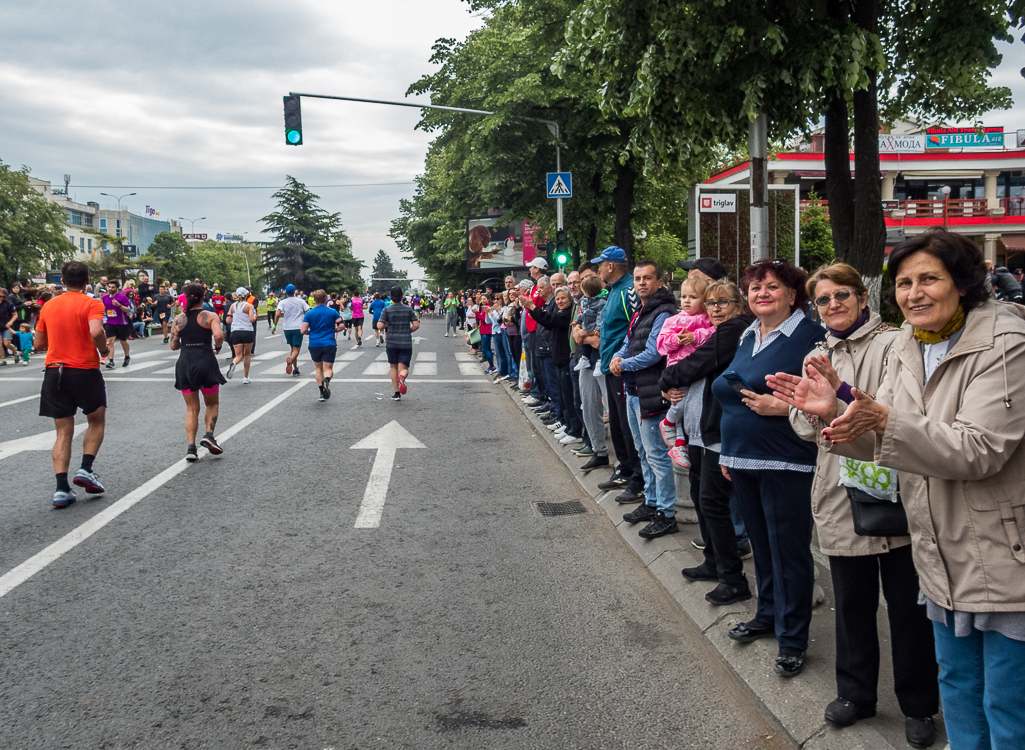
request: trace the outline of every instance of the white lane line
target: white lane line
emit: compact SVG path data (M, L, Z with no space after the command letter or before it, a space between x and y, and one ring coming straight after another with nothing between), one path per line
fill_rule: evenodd
M288 355L283 351L273 351L259 354L251 357L251 361L263 361L282 358L282 354Z
M270 335L264 337L265 340L277 338L282 336L284 334L278 333Z
M151 374L158 375L162 375L171 374L175 373L176 369L176 365L160 370L156 370Z
M165 354L168 350L162 349L154 350L143 352L137 354L130 351L130 356L133 362L135 361ZM114 352L119 361L121 356L123 353L119 346L115 343Z
M107 377L119 374L119 372L136 371L153 367L165 364L164 360L153 361L136 364L133 356L133 360L127 368L122 368L119 364L117 368L113 368Z
M56 560L154 492L186 469L189 463L183 458L123 497L84 523L24 562L0 577L0 597L2 597ZM303 387L309 381L301 381L256 410L220 435L217 442L224 443Z
M465 376L478 376L482 375L481 367L475 362L457 362L461 374Z
M378 528L380 525L397 449L423 449L427 447L393 420L350 447L350 449L365 450L377 450L370 476L354 527L359 528Z
M437 352L428 351L417 352L416 359L417 362L437 362Z
M490 383L492 380L482 377L475 378L445 379L425 379L421 380L410 378L407 382L413 382L441 384ZM304 376L298 379L291 376L283 376L280 377L261 378L252 382L255 383L313 382L313 378ZM390 378L339 378L332 380L332 384L339 383L390 383ZM174 378L144 377L121 377L113 379L119 382L150 382L173 383ZM8 380L23 382L40 382L39 378L8 378ZM483 375L478 370L478 375Z
M38 393L34 395L25 397L4 402L0 403L0 408L40 398Z
M374 361L362 372L363 376L389 374L390 370L390 365L386 362Z
M474 362L478 360L478 358L475 354L471 353L461 352L456 352L454 355L456 360L460 362Z
M360 357L365 353L362 351L353 351L351 350L344 353L337 357L337 360L348 361L354 361Z
M414 373L418 376L437 376L437 362L420 362L419 358L413 365L410 370L411 373Z
M388 357L387 353L382 353L377 357L375 361L380 362L387 362Z
M56 430L52 430L21 438L18 438L0 443L0 460L4 459L25 451L51 450L56 437ZM87 423L83 422L75 425L74 432L75 438L86 429Z

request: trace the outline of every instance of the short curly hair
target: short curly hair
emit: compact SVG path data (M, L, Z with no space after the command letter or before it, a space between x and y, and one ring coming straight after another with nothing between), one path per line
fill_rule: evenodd
M922 234L905 240L896 246L890 254L887 269L890 282L890 303L895 313L900 310L896 302L896 279L901 263L916 252L926 252L941 261L961 293L961 304L965 312L980 306L991 297L992 289L988 281L983 255L979 247L966 236L948 231L941 227L932 227Z
M809 300L806 285L808 274L804 269L795 266L785 259L762 259L747 267L742 275L740 286L746 298L751 284L756 281L762 281L770 272L781 284L795 291L795 298L791 308L791 312L799 309L806 310Z

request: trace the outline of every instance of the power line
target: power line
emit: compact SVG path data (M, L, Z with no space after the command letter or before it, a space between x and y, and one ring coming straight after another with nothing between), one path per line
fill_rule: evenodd
M271 189L275 190L282 189L282 185L270 186L147 186L103 185L77 185L79 189L89 188L106 189L138 189L161 190L228 190ZM319 185L308 185L305 187L316 188L339 188L385 186L412 185L415 181L406 181L402 182L374 183Z

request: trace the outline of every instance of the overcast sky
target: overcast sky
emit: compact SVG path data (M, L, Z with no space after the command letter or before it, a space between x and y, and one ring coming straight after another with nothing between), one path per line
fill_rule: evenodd
M5 3L0 24L0 160L15 167L27 165L35 176L61 186L63 174L71 174L72 199L113 208L115 203L99 194L137 192L126 204L136 214L150 204L165 218L208 217L195 223L197 233L249 233L249 239L261 239L259 219L274 209L271 195L288 173L309 185L358 185L362 187L314 187L324 209L340 212L358 257L369 263L379 248L390 252L398 268L420 273L415 264L401 258L387 234L401 198L412 196L412 178L422 171L429 135L413 129L420 110L309 99L302 100L305 145L297 148L284 145L281 95L291 91L397 100L428 68L431 46L438 37L462 38L481 23L460 0L232 0L177 0L173 2L94 0L90 3L52 0L45 2ZM1025 127L1025 83L1018 71L1025 63L1021 41L1002 46L1007 54L993 81L1013 88L1015 109L984 117L986 125L1003 125L1008 132ZM264 190L168 190L165 186L273 186Z

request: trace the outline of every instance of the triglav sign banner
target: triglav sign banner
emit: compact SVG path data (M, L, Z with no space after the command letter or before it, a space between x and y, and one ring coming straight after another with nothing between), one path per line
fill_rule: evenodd
M929 128L926 132L927 148L953 148L974 147L1003 148L1003 127L963 128L957 127L949 128Z
M700 203L699 210L703 213L736 213L736 193L705 193L700 195Z
M925 134L918 133L916 134L879 134L878 139L878 148L880 153L920 153L926 151L926 138Z

